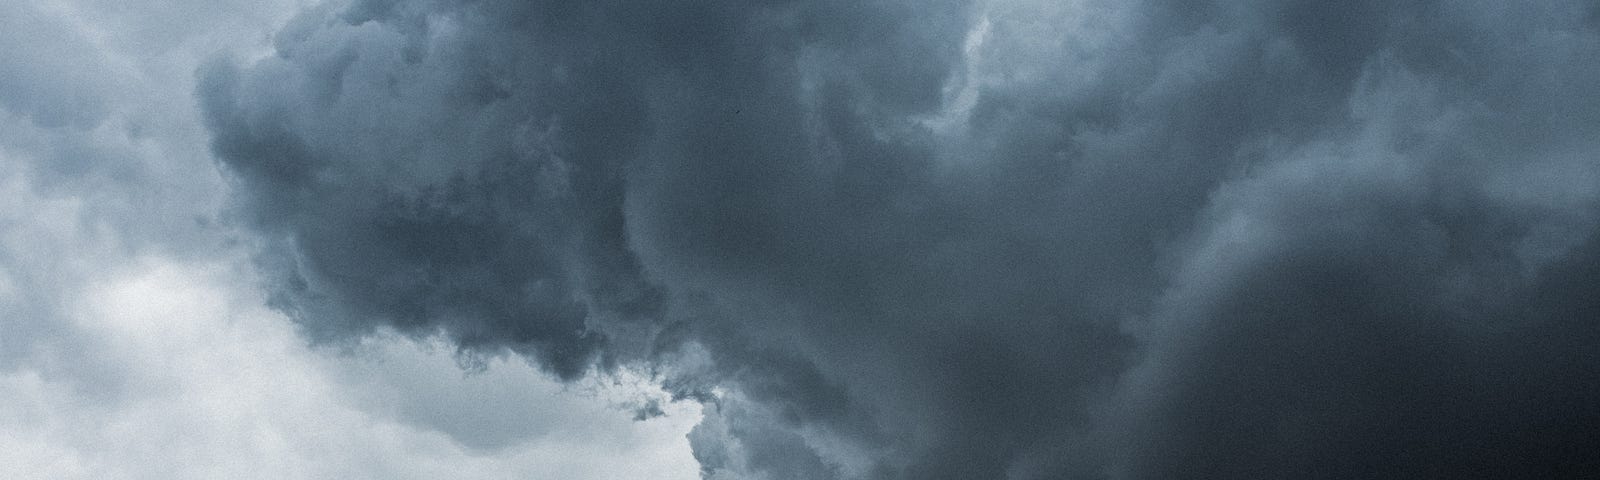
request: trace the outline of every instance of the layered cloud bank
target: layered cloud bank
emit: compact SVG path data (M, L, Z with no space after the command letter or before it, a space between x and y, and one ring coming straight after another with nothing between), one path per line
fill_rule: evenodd
M374 0L330 3L303 11L275 36L275 54L256 60L219 58L200 70L198 96L242 219L255 234L272 301L316 341L341 343L388 331L447 339L469 355L515 351L565 380L624 367L651 370L678 397L706 403L706 417L690 437L705 478L1124 478L1566 476L1600 468L1584 446L1600 442L1600 269L1600 82L1600 7L1585 1L1486 2L1022 1L603 2Z

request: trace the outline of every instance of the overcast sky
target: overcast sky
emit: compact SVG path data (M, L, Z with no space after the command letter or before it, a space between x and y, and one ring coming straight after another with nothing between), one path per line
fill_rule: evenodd
M1061 0L778 0L774 1L344 0L209 1L17 0L0 3L0 478L15 478L1108 479L1231 478L1570 478L1600 471L1600 130L1600 5L1590 0L1473 1Z

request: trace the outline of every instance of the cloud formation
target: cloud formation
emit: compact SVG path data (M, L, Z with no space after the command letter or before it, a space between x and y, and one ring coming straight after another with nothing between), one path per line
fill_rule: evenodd
M388 335L346 345L360 355L342 355L336 350L309 350L284 316L265 308L246 251L253 240L219 212L226 194L194 96L197 66L220 49L248 57L265 48L268 35L298 10L296 2L251 0L134 2L115 0L19 0L0 3L0 400L0 479L237 479L562 478L567 479L694 478L697 468L684 435L699 418L697 404L658 404L663 417L636 423L620 410L631 402L666 397L648 384L557 383L517 358L482 358L487 371L464 375L446 347L433 350Z
M346 342L386 330L447 338L466 352L517 351L564 380L625 366L653 369L674 393L709 405L691 440L705 478L963 478L1384 477L1568 474L1600 468L1579 447L1600 441L1595 284L1600 95L1600 11L1591 2L1548 0L1512 7L1491 2L1021 1L524 2L338 1L305 10L275 36L275 54L255 61L218 59L200 70L199 98L242 217L257 235L273 301L317 341Z

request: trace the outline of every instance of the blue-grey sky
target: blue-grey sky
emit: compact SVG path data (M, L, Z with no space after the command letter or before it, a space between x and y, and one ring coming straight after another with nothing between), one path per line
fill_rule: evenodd
M381 0L132 3L15 1L0 11L0 286L4 387L26 401L0 407L0 435L16 473L73 478L356 477L823 479L1568 478L1600 471L1600 276L1600 6L1592 1L1006 0L733 1Z

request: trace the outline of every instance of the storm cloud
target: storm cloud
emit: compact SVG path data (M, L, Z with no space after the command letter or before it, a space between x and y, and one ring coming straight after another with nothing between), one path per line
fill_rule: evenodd
M1408 478L1421 476L1568 477L1600 470L1589 448L1600 443L1600 221L1600 8L1587 1L1480 2L1140 1L774 1L602 2L367 0L309 7L275 35L273 54L257 59L219 57L200 69L197 94L240 219L250 229L272 302L316 342L344 343L388 331L449 340L468 356L516 352L563 380L626 368L649 371L681 400L704 402L707 416L689 437L705 478ZM81 121L18 103L51 123Z

